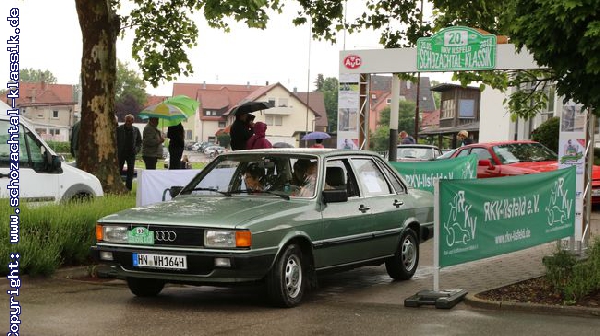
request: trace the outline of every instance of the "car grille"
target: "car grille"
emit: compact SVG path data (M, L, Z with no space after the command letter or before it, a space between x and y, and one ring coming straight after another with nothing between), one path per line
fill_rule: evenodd
M153 225L141 225L131 224L129 228L130 230L136 227L142 226L147 228L149 230L154 232L155 236L155 241L154 246L185 246L202 247L204 242L204 230L199 228L195 228L175 226Z

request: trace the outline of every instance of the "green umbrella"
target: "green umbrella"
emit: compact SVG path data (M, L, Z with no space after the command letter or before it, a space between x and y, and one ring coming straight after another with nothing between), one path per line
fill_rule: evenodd
M163 102L165 103L176 106L188 117L194 116L200 104L197 100L191 98L185 95L176 95L178 96L170 97ZM173 120L161 119L159 123L159 127L175 126L183 120Z

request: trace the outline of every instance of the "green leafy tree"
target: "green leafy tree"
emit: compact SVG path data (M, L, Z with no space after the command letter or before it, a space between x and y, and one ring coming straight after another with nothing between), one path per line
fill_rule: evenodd
M146 84L139 74L134 70L130 68L128 63L125 63L118 60L117 63L117 73L115 87L115 112L121 122L126 114L132 114L135 116L141 111L146 103L147 98L147 94L145 90Z
M334 77L330 77L324 78L323 74L318 74L317 80L315 82L317 92L323 92L324 98L324 103L327 115L329 131L333 131L337 130L338 102L338 80Z
M47 83L53 84L57 82L57 80L53 73L48 70L44 70L28 68L19 70L19 77L20 81L25 82L39 82L43 81Z
M390 135L389 131L390 119L390 114L391 110L390 107L385 107L381 112L379 121L375 132L370 135L370 149L377 151L387 150L389 147L389 139ZM414 113L416 106L415 102L405 101L399 101L398 124L398 131L406 130L410 134L414 128L415 122L414 117Z
M561 118L557 117L550 118L533 131L531 135L532 140L538 141L550 149L557 153L558 153L558 148L560 129L560 119Z
M118 172L116 152L116 126L114 113L117 76L116 39L124 28L133 29L135 34L132 47L133 58L139 65L145 81L157 86L160 81L171 81L182 75L188 75L193 71L185 50L197 45L198 30L191 17L192 12L202 11L208 24L212 27L230 31L226 18L244 22L250 27L264 29L268 20L267 10L279 12L282 5L279 0L248 1L242 0L167 0L163 1L135 0L131 3L133 9L127 15L119 16L116 11L120 9L121 1L115 0L87 1L83 0L75 0L83 41L81 70L82 76L82 110L81 133L78 164L80 168L97 175L106 193L121 193L126 191Z

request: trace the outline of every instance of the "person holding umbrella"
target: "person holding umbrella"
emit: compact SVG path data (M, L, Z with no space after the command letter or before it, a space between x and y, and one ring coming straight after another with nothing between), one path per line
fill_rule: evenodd
M162 145L165 139L163 136L161 131L157 128L158 122L158 117L149 117L149 120L146 126L144 127L142 145L142 156L145 164L145 168L149 170L156 170L156 164L159 158L162 158L163 154L163 150Z
M236 114L236 119L232 125L230 129L230 145L232 150L242 150L246 149L246 144L251 137L252 137L254 133L253 128L254 124L253 122L254 116L247 113L242 114Z

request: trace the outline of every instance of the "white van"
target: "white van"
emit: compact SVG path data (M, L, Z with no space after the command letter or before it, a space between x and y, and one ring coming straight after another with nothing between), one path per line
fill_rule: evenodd
M79 198L85 198L103 196L103 189L97 177L67 164L61 164L60 158L35 131L22 115L10 119L8 112L11 108L0 101L0 198L11 198L10 202L12 206L17 206L16 201L36 204L51 203L57 203ZM18 150L18 161L10 161L15 159ZM20 124L15 126L17 118ZM18 195L15 188L18 183ZM18 137L16 132L18 126ZM16 142L18 138L18 147Z

